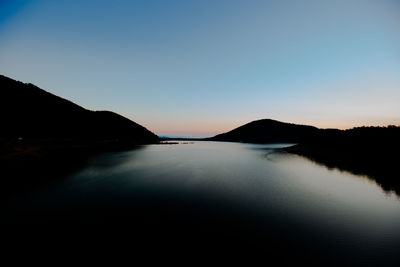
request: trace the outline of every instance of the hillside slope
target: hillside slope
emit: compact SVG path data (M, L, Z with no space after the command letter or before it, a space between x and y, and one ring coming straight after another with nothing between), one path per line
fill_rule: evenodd
M16 193L34 188L49 180L60 179L75 171L86 164L91 157L103 152L124 150L137 148L141 144L158 143L158 137L142 126L124 117L109 111L90 111L69 101L47 92L31 84L22 83L0 75L0 167L2 174L0 181L0 200L5 199Z
M90 111L69 101L47 92L31 84L22 83L0 75L0 120L1 128L0 137L5 138L21 137L38 138L64 138L96 140L121 139L139 144L157 142L158 137L142 126L128 119L110 111Z

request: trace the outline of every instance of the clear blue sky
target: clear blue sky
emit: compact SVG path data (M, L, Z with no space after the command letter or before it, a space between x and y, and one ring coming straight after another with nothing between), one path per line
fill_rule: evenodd
M141 124L160 135L193 136L205 136L227 131L252 120L266 118L325 127L345 128L363 125L400 124L400 0L344 0L328 1L320 0L292 1L178 0L108 1L78 0L59 1L49 0L0 0L0 73L21 81L33 83L46 90L93 110L113 110Z

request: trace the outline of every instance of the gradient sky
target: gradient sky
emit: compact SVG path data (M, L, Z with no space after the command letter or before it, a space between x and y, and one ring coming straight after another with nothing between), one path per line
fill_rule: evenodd
M267 118L322 127L348 128L353 126L400 124L400 0L342 0L328 1L318 0L294 1L176 0L108 1L78 0L59 1L49 0L0 0L0 73L15 79L33 83L46 90L92 110L112 110L141 124L159 135L182 136L207 136L227 131L255 119Z

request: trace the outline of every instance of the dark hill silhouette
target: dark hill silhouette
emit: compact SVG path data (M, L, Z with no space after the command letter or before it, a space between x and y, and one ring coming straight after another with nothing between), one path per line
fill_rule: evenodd
M90 158L98 153L109 151L123 150L137 148L138 144L158 143L158 137L142 126L124 117L109 111L91 111L64 99L47 92L31 84L26 84L0 75L0 168L2 172L0 182L0 198L6 198L15 193L31 189L49 180L63 177L84 165Z
M220 134L206 140L219 141L241 142L256 143L267 143L282 142L295 143L300 141L304 138L314 135L318 132L318 128L311 126L292 124L269 119L264 119L251 122L226 133Z
M394 191L400 196L400 181L398 178L398 167L400 147L400 127L393 126L383 127L360 127L346 130L332 129L320 129L310 126L291 124L268 119L264 119L251 122L226 133L220 134L206 140L257 143L297 143L299 144L283 149L287 152L304 156L312 160L329 168L336 168L356 174L365 175L371 178L375 181L386 191Z
M69 101L47 92L31 84L22 83L0 75L0 120L2 128L0 136L4 138L16 137L43 138L67 138L96 140L121 139L139 144L157 142L158 137L145 128L134 122L115 113L107 111L89 111Z

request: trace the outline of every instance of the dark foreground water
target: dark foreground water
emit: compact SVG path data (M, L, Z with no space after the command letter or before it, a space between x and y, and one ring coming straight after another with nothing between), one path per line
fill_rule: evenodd
M86 225L86 229L103 225L101 232L111 231L131 237L131 243L149 241L169 247L175 242L181 242L180 247L196 247L233 248L237 251L254 251L261 255L294 261L301 260L330 264L397 264L400 258L400 198L393 193L384 192L376 183L366 177L358 176L336 170L331 170L299 156L278 152L274 149L285 145L261 145L208 142L196 142L187 144L145 146L131 151L105 154L93 159L87 167L65 179L59 180L38 188L35 192L20 194L3 205L3 223L20 224L32 224L58 226L60 231L67 225Z

